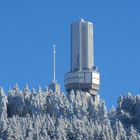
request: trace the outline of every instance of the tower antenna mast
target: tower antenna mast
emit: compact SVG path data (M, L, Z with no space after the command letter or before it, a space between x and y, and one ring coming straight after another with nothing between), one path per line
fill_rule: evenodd
M55 84L56 80L56 45L54 43L53 48L53 81Z
M56 46L54 43L53 48L53 72L52 76L53 74L53 79L51 84L49 86L49 90L52 90L54 92L60 93L61 89L60 91L60 86L57 82L56 77Z

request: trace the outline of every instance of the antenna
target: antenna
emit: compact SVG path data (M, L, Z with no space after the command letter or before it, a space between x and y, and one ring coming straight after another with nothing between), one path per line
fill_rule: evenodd
M56 80L56 45L54 43L53 48L53 81L55 84Z
M53 91L54 93L58 92L56 93L60 93L60 86L57 82L56 77L56 46L54 43L53 48L53 78L52 82L49 86L49 90Z

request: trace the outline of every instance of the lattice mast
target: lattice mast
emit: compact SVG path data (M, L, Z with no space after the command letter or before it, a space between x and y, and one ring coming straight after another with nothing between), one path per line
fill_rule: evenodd
M53 74L53 79L51 84L49 86L49 90L52 90L54 92L58 92L58 94L61 90L60 91L60 86L57 82L56 77L56 46L54 43L53 48L53 72L52 76Z
M53 48L53 81L55 84L56 80L56 45L54 43Z

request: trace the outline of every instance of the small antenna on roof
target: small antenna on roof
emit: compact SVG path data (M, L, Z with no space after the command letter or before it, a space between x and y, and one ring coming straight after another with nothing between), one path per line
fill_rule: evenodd
M80 18L81 23L82 22L84 22L86 21L82 18Z
M53 81L55 84L56 80L56 45L54 43L53 48Z

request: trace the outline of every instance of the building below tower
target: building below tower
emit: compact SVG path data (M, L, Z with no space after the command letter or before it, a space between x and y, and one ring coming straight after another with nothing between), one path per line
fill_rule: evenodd
M57 82L53 82L49 85L48 89L51 90L53 91L51 92L55 92L59 93L60 91L60 86Z

